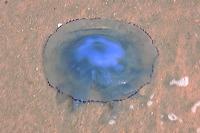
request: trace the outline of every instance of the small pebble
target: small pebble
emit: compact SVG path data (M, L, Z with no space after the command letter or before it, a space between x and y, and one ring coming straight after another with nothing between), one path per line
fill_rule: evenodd
M151 106L153 103L150 99L147 103L147 106Z
M175 114L171 113L172 114L168 114L168 119L171 119L169 120L174 121L178 119L178 118Z
M109 120L109 124L111 125L115 124L115 120Z
M154 95L153 93L150 97L150 99L153 99Z
M135 107L132 105L131 104L129 108L132 109Z
M198 103L195 103L191 110L193 113L196 113L197 106L198 108L200 105L200 101L196 102Z
M62 23L60 23L59 22L58 27L62 26Z
M184 87L188 85L189 83L189 79L186 75L185 77L183 77L179 80L177 80L173 79L170 83L170 85L175 85Z

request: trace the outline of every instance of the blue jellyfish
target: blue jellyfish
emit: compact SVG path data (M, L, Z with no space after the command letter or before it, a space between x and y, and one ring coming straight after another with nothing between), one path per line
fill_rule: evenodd
M54 34L50 36L46 44L44 52L44 62L46 74L49 83L52 87L56 88L61 92L76 100L83 102L98 102L121 101L134 95L144 86L150 82L152 76L155 60L158 54L157 48L153 45L152 40L149 35L137 26L125 23L125 22L113 20L93 19L82 19L69 22L66 24L61 26Z

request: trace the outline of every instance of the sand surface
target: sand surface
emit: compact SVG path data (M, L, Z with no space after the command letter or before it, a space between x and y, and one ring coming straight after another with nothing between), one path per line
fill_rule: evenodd
M138 133L159 133L163 132L170 133L190 133L200 132L200 36L200 0L161 0L159 1L153 0L144 1L138 0L56 0L2 0L0 3L0 87L0 133L10 133L14 132L19 133L37 133L65 133ZM71 111L71 99L58 102L57 91L48 85L44 74L43 57L43 48L49 36L54 33L59 25L74 19L89 18L96 18L115 19L133 23L138 25L148 32L154 41L155 46L158 48L160 55L156 61L155 70L151 84L144 87L141 91L142 97L133 98L125 100L119 103L121 110L115 117L111 118L109 107L98 103L91 103L85 104L79 111Z

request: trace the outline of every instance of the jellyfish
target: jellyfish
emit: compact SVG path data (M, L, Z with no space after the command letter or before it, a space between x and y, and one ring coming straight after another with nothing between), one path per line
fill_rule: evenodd
M133 96L144 86L150 83L154 69L155 60L158 55L157 47L156 49L151 38L147 33L136 25L128 24L122 21L99 19L82 19L69 22L57 29L55 33L50 36L45 46L44 53L44 63L46 76L49 84L60 92L72 98L73 100L81 102L102 102L104 103L112 101L120 101Z

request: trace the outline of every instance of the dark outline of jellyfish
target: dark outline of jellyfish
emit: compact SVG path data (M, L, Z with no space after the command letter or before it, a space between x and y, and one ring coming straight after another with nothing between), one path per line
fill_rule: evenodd
M131 25L134 26L138 27L141 30L151 39L152 43L156 50L157 54L154 58L153 60L151 73L150 76L150 81L141 86L139 89L129 96L125 98L121 99L116 99L109 101L102 101L88 100L84 101L84 100L77 99L68 94L64 94L67 96L71 98L72 100L77 101L83 103L91 103L89 102L97 103L101 103L116 102L120 102L127 99L132 97L138 93L143 87L147 85L151 82L154 70L154 66L156 59L160 54L158 48L156 47L152 38L144 29L140 27L136 24L132 24L131 22L128 23L126 23ZM43 53L42 51L43 57L43 64L44 62L44 57L45 49L49 40L49 39L52 35L58 31L58 29L62 27L61 25L60 27L59 27L48 37L46 42L43 48ZM74 19L70 20L64 24L67 24L74 21L81 20L91 20L102 19L99 17L95 17L97 18L90 18L86 19L88 18ZM51 88L55 88L59 94L60 93L62 94L64 93L60 91L58 87L53 87L50 83L46 75L45 78L48 84ZM125 22L121 20L120 20L116 20L114 21ZM45 69L45 68L43 68L43 69L46 74ZM108 19L103 19L106 20L110 20Z

